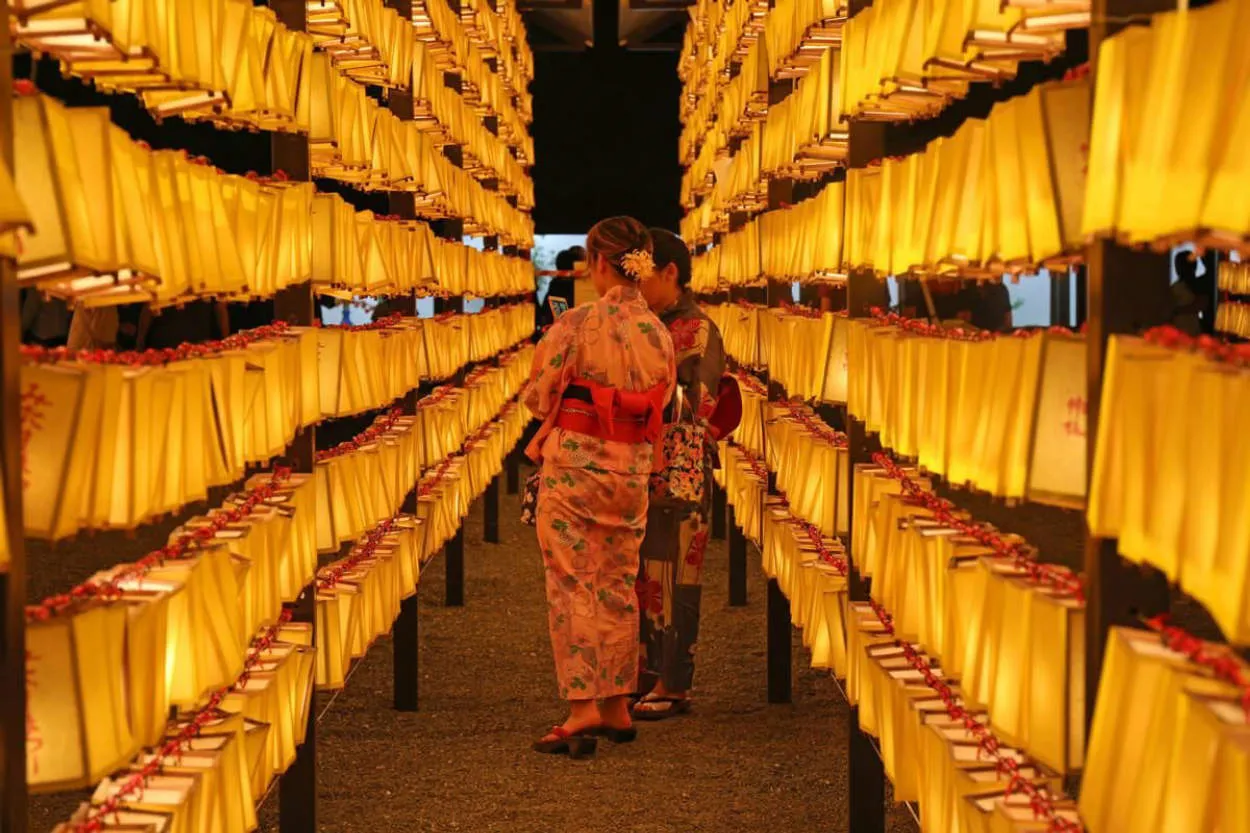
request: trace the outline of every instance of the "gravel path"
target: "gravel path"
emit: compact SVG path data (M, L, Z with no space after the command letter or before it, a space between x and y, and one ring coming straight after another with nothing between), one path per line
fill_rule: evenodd
M732 609L727 606L727 554L724 542L715 542L709 551L696 711L687 718L643 727L639 741L630 746L601 745L598 759L587 762L541 756L528 749L531 739L564 716L557 700L546 628L542 577L533 530L519 523L517 497L503 496L500 545L483 544L480 506L469 517L466 542L466 608L444 608L442 560L436 560L421 581L421 712L402 715L391 710L392 655L389 639L381 640L356 669L346 689L332 703L318 729L319 828L336 833L409 833L413 831L512 831L602 833L753 830L792 831L845 831L846 707L831 680L809 669L801 645L795 645L794 705L768 707L765 702L764 581L753 559L749 608ZM891 812L891 833L916 830L905 810ZM263 830L277 831L275 794L262 810Z

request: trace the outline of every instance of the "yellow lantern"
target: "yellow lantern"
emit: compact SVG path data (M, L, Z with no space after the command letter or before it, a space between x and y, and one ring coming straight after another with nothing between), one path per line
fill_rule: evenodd
M46 619L28 622L26 642L26 685L29 699L26 735L27 782L35 791L49 791L86 786L112 771L136 753L139 744L132 729L126 701L125 653L126 647L127 605L88 600Z

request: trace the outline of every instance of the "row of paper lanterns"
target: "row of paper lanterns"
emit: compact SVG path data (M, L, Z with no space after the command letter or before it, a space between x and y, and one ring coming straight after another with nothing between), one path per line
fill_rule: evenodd
M416 414L379 416L371 428L344 450L322 453L316 467L318 498L317 547L320 552L335 552L346 541L353 540L398 511L418 472L438 464L462 448L467 439L489 423L519 391L527 372L532 349L511 354L496 368L489 368L457 388L440 388L418 403Z
M1243 468L1250 459L1250 448L1239 425L1250 404L1250 372L1244 364L1226 361L1191 348L1177 348L1133 337L1117 336L1111 338L1102 390L1087 517L1091 534L1117 540L1118 551L1130 561L1153 565L1208 609L1228 640L1242 646L1250 641L1250 535L1242 508L1248 498ZM1163 487L1164 483L1182 486L1178 491Z
M885 276L913 271L988 275L1031 270L1045 264L1064 263L1080 254L1085 241L1080 218L1086 194L1080 158L1089 103L1089 83L1079 80L1044 84L1021 96L996 105L987 120L968 120L952 137L936 139L922 152L848 172L846 184L832 183L820 193L828 208L810 228L811 244L827 252L819 269L836 272L842 267L869 268ZM717 182L708 207L688 214L683 230L701 236L726 211L759 202L758 172L744 143L744 152L731 160L726 178ZM749 245L722 272L724 283L751 283L763 276L790 277L794 274ZM731 250L734 232L717 246ZM766 223L777 212L768 212L757 222ZM739 174L745 164L753 173ZM781 216L804 209L789 208Z
M967 484L1000 497L1032 499L1067 506L1081 505L1085 494L1086 429L1084 337L1041 332L1028 337L968 338L958 332L919 334L866 320L850 320L848 335L849 382L847 402L850 413L880 434L883 445L954 483Z
M393 545L378 547L361 558L360 545L343 560L320 569L316 603L319 642L317 688L324 690L342 689L352 662L362 657L376 638L389 631L398 612L400 601L415 592L419 569L457 532L475 499L484 491L493 477L501 471L507 453L519 440L529 419L527 414L514 403L506 407L499 416L470 437L462 455L425 474L418 485L417 517L410 519L400 516L394 525L413 542L400 545L415 554L411 560Z
M188 710L244 672L248 633L279 620L282 601L292 601L310 581L316 568L316 541L323 517L340 507L324 505L321 462L316 475L259 475L247 483L247 496L264 490L263 498L224 522L217 516L243 504L241 495L204 517L190 519L171 536L184 547L180 554L145 566L122 564L92 577L96 585L116 587L115 597L102 603L76 601L28 623L28 666L32 720L28 722L28 782L37 789L52 790L80 786L100 779L144 748L159 744L171 705ZM376 616L377 610L396 611L399 600L414 592L419 567L455 532L473 499L483 491L528 421L513 404L466 438L462 457L430 461L423 474L411 465L405 469L411 478L401 492L420 487L416 517L388 515L383 536L370 535L369 561L357 559L344 569L340 561L318 569L316 680L319 687L341 687L344 662L360 655L379 633L387 631L394 616ZM274 667L248 671L247 682L227 697L225 712L237 701L248 717L270 725L268 765L252 783L262 788L294 758L293 724L274 725L292 716L277 704L298 705L299 697L272 702L263 699ZM314 662L311 650L300 678L312 683ZM404 495L387 497L397 509ZM372 569L385 562L385 569L371 578Z
M743 286L755 284L765 277L776 280L810 282L842 276L843 262L842 234L845 193L844 184L837 181L824 187L817 196L791 206L764 213L749 221L740 229L727 233L716 247L696 257L692 270L695 291L713 292L724 286Z
M458 113L461 103L442 85L442 76L410 23L379 0L310 1L308 33L289 31L270 9L256 8L243 0L123 0L112 2L89 1L76 7L79 16L67 15L54 4L29 9L20 1L12 11L19 21L14 35L18 43L58 56L67 72L89 79L103 90L137 92L157 117L176 115L192 120L206 119L226 126L307 133L315 129L318 108L334 107L315 61L333 61L338 71L362 88L365 83L405 89L434 107L444 130L459 127L462 133L449 139L469 143L488 141L479 120L474 120L483 137L468 137L469 122ZM497 88L499 79L480 62L462 68L476 89L485 90L484 105L511 114L511 104ZM507 169L498 171L502 178L513 171Z
M706 305L702 308L716 324L722 335L727 353L743 366L751 368L768 367L771 379L781 384L790 396L813 402L841 403L846 401L848 370L847 341L850 323L847 318L828 312L815 315L782 309L736 304ZM792 349L801 343L806 349Z
M15 168L14 190L4 194L12 209L24 204L26 212L11 222L33 225L33 231L19 230L14 252L20 280L90 305L147 301L164 304L188 296L267 297L284 288L310 279L327 286L378 292L411 290L430 281L436 267L451 267L454 289L486 295L522 291L524 264L505 263L496 255L464 255L464 269L456 272L445 243L436 252L428 226L377 222L368 212L355 212L337 195L317 195L311 184L228 175L175 151L152 151L109 123L107 108L67 108L47 96L22 96L14 100L16 139L21 155Z
M1250 107L1242 94L1250 63L1239 45L1250 32L1250 5L1242 0L1222 0L1202 8L1184 8L1151 16L1150 25L1129 27L1101 43L1093 121L1089 140L1088 179L1082 226L1085 235L1107 236L1133 244L1195 239L1202 245L1243 251L1250 226L1250 174L1241 150L1250 131ZM1152 123L1177 123L1196 109L1203 115L1180 130L1152 130Z
M385 329L290 328L239 347L152 365L70 360L23 363L21 377L23 430L26 434L25 531L28 536L57 540L83 529L130 528L206 496L208 488L238 481L246 466L280 454L298 430L326 418L381 407L427 379L445 379L469 362L482 360L526 338L532 323L520 305L467 316L387 322ZM387 342L408 358L402 367L384 368ZM352 377L360 368L368 383Z

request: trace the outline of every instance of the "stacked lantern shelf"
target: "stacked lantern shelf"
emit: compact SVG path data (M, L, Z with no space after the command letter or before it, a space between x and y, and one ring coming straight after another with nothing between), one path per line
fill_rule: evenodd
M463 604L463 519L484 493L488 540L498 540L498 476L528 421L517 401L530 356L533 227L531 55L515 4L437 0L273 0L264 8L243 0L50 3L13 0L0 8L2 46L35 53L33 80L13 84L7 58L1 79L0 256L5 426L0 594L5 610L2 828L27 830L27 793L95 788L90 798L59 829L253 830L257 804L275 787L282 831L316 830L314 690L339 688L376 637L394 631L396 709L416 710L416 590L422 567L440 551L447 560L447 604ZM47 349L18 343L17 287L64 299L79 310L138 303L158 309L206 302L247 304L267 318L222 340L147 351ZM101 570L70 590L26 607L26 545L92 534L118 536L175 517L168 542L143 557ZM391 311L367 326L322 327L313 319L317 299L383 298ZM134 139L112 120L127 93L146 112L145 141ZM243 164L233 156L241 130L265 141ZM176 119L196 152L164 148ZM435 316L416 316L420 296L435 296ZM479 314L461 310L465 298L486 299Z
M747 542L758 548L768 579L768 693L770 702L790 701L790 625L801 627L814 667L830 669L849 702L848 831L886 830L885 782L926 831L1212 830L1242 824L1250 781L1245 740L1250 674L1238 650L1246 645L1248 540L1240 534L1245 444L1234 423L1250 390L1244 321L1245 271L1237 258L1219 263L1216 327L1229 342L1170 330L1169 248L1182 242L1239 256L1248 248L1247 171L1235 144L1250 116L1245 100L1250 62L1233 45L1250 30L1250 5L1228 1L1175 11L1135 0L1033 4L775 2L768 8L741 1L695 4L681 59L684 234L695 248L694 286L721 332L744 393L744 421L723 448L716 501L728 508L731 604L745 604ZM884 279L1003 280L1042 269L1077 273L1077 322L1062 293L1052 293L1052 327L1000 335L948 321L907 319L888 312ZM1048 524L1084 522L1085 548L1037 548L960 508L989 505L996 522L1047 538ZM1158 128L1195 100L1204 102L1193 129ZM1168 618L1171 607L1197 624L1198 638ZM789 304L796 282L805 306Z

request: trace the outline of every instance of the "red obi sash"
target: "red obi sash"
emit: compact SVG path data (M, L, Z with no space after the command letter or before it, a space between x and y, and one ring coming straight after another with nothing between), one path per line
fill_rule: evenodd
M667 386L663 384L657 385L646 391L633 392L579 378L566 391L555 423L557 427L605 440L632 444L655 443L662 435L664 402Z

